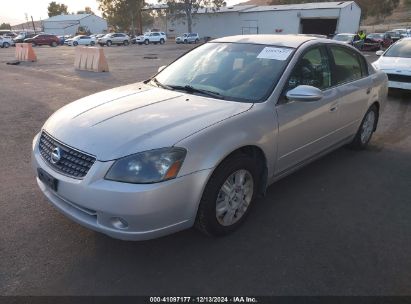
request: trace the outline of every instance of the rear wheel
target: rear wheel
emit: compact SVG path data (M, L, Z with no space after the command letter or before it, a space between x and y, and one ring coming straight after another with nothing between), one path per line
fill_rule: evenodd
M129 45L129 41L127 40L126 40L123 42L124 46L128 46Z
M196 44L200 41L197 39L193 42Z
M53 41L50 46L53 47L57 47L58 43L57 45L57 42Z
M10 46L11 45L7 42L4 42L3 44L3 48L9 48Z
M186 38L184 41L184 44L187 44L188 42L188 40Z
M254 159L242 154L236 154L221 163L214 172L206 186L198 209L196 221L196 227L206 234L216 236L228 234L238 228L245 219L249 212L252 203L256 195L256 191L258 182L258 167Z
M165 42L165 41L162 37L160 40L160 44L164 44Z
M372 105L367 112L364 117L362 121L358 131L350 145L351 148L360 150L366 148L377 126L379 113L376 105Z
M92 40L90 43L91 46L94 46L95 44L94 40L93 42Z

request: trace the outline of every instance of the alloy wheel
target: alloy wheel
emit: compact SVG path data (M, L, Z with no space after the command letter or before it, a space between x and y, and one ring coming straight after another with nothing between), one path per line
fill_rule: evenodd
M216 203L216 216L219 223L224 226L230 226L234 224L242 218L249 206L253 197L254 185L253 177L250 172L244 169L240 169L229 176L223 184L218 193Z

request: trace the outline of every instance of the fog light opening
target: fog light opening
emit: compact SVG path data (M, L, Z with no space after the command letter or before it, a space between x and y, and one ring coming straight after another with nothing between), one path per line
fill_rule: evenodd
M128 224L126 220L120 217L112 217L111 219L111 223L114 228L123 230L128 228Z

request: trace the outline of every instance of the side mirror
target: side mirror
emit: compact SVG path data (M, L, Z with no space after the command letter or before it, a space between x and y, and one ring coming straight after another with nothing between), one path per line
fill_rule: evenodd
M376 52L377 57L378 56L382 56L384 53L384 51L380 50Z
M161 65L158 69L158 73L165 69L166 67L166 65L162 66Z
M317 101L322 99L324 95L322 91L320 89L310 86L305 85L301 85L287 92L286 96L288 100L306 102L310 102Z

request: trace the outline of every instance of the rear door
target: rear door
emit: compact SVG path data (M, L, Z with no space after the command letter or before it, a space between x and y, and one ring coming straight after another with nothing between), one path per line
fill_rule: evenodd
M294 67L290 77L283 91L283 95L276 107L279 124L278 157L276 169L276 175L279 175L288 170L300 164L306 160L337 143L340 139L335 132L339 127L338 120L338 97L336 93L332 88L332 81L329 54L324 46L315 46L306 51L300 58L298 62ZM288 101L285 96L288 91L300 85L307 85L319 88L323 91L324 96L321 100L309 102Z
M364 58L354 50L348 47L337 45L330 45L328 48L330 53L332 70L332 81L336 91L339 96L338 105L338 118L340 122L340 128L338 131L341 137L347 138L355 134L366 110L369 100L376 92L373 92L373 82L371 78L368 74L368 68Z

